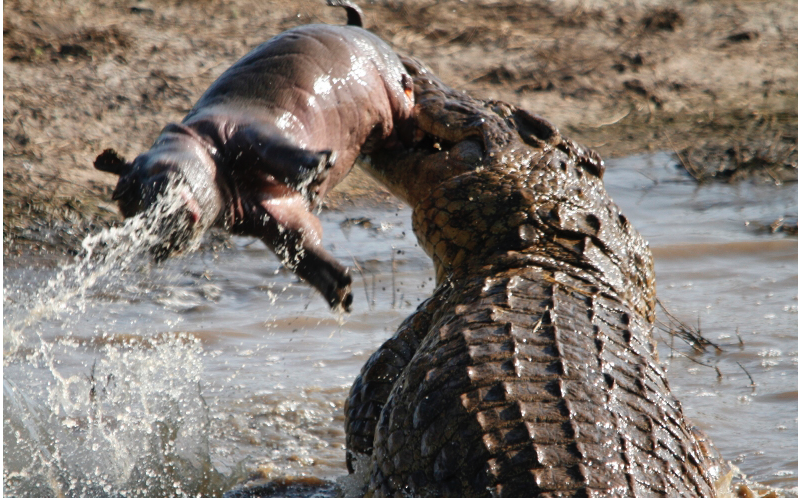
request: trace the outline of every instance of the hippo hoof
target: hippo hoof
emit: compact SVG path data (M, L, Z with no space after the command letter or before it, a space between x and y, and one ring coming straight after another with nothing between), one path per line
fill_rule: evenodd
M333 310L351 311L353 299L351 287L352 281L349 268L344 266L328 253L322 250L306 250L296 266L294 271L319 291L324 297Z
M353 296L351 290L351 278L349 275L349 270L346 268L346 278L348 278L348 282L342 287L336 288L333 299L330 300L330 304L331 308L336 309L340 307L344 312L351 312L351 308L353 300Z
M352 282L349 268L336 265L334 267L326 268L324 274L319 275L323 277L316 282L320 283L318 287L324 295L329 305L332 310L341 310L347 312L351 312L353 298L351 286Z

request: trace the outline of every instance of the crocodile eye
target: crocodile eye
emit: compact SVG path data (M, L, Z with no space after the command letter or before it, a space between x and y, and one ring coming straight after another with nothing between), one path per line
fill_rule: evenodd
M598 217L593 214L588 214L585 218L587 225L592 229L594 233L598 233L601 227L601 223Z

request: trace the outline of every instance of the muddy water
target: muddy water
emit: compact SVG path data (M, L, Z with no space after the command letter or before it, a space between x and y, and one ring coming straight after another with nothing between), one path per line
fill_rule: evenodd
M325 240L341 261L357 262L354 312L347 316L332 316L320 296L285 271L260 243L240 237L222 252L200 252L156 266L139 257L121 274L103 278L66 303L47 297L54 309L28 320L33 293L56 272L6 261L4 277L4 491L9 496L136 496L212 494L254 471L268 477L307 475L333 480L345 474L342 406L350 384L366 359L432 289L432 268L411 234L409 209L324 213ZM664 334L660 347L672 385L690 417L710 435L722 453L754 481L798 492L798 239L759 233L754 225L798 212L796 187L697 186L685 179L664 154L610 162L606 176L607 188L655 250L660 300L675 317L699 330L720 348L700 353ZM371 220L363 225L346 220L361 217Z

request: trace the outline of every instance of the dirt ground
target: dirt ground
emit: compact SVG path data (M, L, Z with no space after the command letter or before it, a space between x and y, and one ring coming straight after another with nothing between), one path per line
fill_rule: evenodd
M733 181L748 177L776 185L798 180L798 3L793 0L431 0L361 0L368 27L400 51L421 58L446 82L477 97L501 99L528 108L557 124L564 134L594 148L605 158L651 151L670 150L697 181ZM129 159L146 150L166 123L180 121L206 87L232 63L272 35L303 23L344 23L344 11L325 7L323 0L92 0L4 0L3 21L3 254L73 247L87 229L119 220L110 196L116 177L92 169L93 160L104 148L113 147ZM364 173L356 172L328 200L333 208L365 197L373 201L387 198Z

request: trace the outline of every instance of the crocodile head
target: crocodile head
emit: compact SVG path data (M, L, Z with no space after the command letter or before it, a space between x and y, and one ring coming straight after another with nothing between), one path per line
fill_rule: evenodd
M646 291L627 297L647 316L653 317L655 294L653 264L648 246L609 197L603 184L604 163L596 153L561 136L556 127L537 115L503 102L478 100L449 88L420 63L405 57L403 62L414 79L416 142L410 147L373 153L366 168L413 208L413 229L421 245L434 261L438 282L485 273L497 265L516 266L543 264L564 269L591 273L623 296L635 288Z

